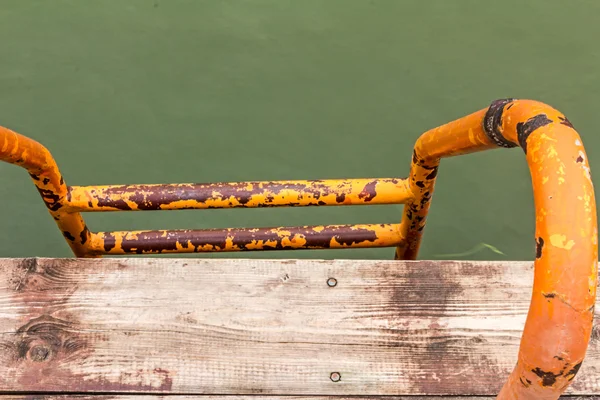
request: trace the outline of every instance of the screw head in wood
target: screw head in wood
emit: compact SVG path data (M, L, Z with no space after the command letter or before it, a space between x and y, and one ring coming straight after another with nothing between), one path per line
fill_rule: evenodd
M327 281L327 285L330 287L335 287L337 284L338 283L336 279L334 278L329 278Z
M330 375L330 377L331 381L336 382L342 381L341 380L341 374L338 372L332 372Z

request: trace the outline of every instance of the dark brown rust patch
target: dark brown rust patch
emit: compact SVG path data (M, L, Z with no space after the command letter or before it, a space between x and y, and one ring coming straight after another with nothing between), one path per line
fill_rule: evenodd
M422 158L421 158L417 155L416 150L413 150L413 156L412 160L413 164L421 168L428 170L433 170L437 168L438 166L437 162L433 162L432 164L428 164L426 160Z
M67 231L63 231L63 236L67 239L73 242L75 241L75 237L73 237L71 233Z
M378 181L376 180L373 181L368 183L358 195L359 198L364 200L366 202L370 202L377 195L376 190L376 188Z
M536 240L536 259L537 259L541 258L543 250L544 243L544 239L542 237L538 237Z
M116 239L113 234L108 233L103 236L104 250L107 254L108 253L116 246Z
M520 381L523 386L527 388L528 387L531 385L531 381L528 380L528 379L521 377L520 376Z
M579 155L576 160L576 163L582 163L584 162L584 158L580 155Z
M56 211L60 209L63 205L59 202L60 200L60 196L52 191L53 190L44 189L37 187L37 188L47 207L49 209L52 211Z
M83 246L87 241L89 234L89 230L86 225L84 225L84 230L80 233L80 237L81 243Z
M138 232L135 237L124 237L121 244L122 252L142 254L168 251L172 252L176 251L181 247L188 248L192 245L194 253L206 251L205 247L213 246L209 251L224 250L230 240L233 247L232 251L271 250L304 249L330 248L333 239L343 247L356 246L360 244L371 246L378 239L377 234L373 230L345 225L344 226L306 227L272 228L188 230L168 231L150 231ZM110 233L106 233L104 237L105 243L105 251L109 251L115 248L115 237ZM297 238L306 242L301 245L293 245L288 243ZM259 241L263 243L262 248L256 250L255 246ZM284 231L290 234L280 234Z
M570 381L574 379L580 369L582 365L582 362L580 362L574 366L573 367L571 370L566 373L565 377Z
M430 180L435 179L438 173L438 167L434 167L436 168L433 168L431 173L429 173L426 177L427 180Z
M548 299L551 299L556 297L556 294L554 293L544 293L543 296Z
M573 129L574 129L574 126L572 124L565 116L561 117L559 115L560 124L567 126Z
M532 117L525 122L521 122L517 123L517 134L520 146L526 154L527 152L527 140L530 135L537 129L552 123L553 121L548 118L546 114L539 114L533 117Z
M138 210L159 210L163 207L178 201L194 201L199 205L203 205L210 200L229 201L229 207L246 207L257 196L266 196L265 201L259 206L266 207L289 206L300 205L300 200L309 205L326 205L324 201L320 200L322 196L335 195L337 204L343 204L350 190L342 185L338 190L334 190L322 180L314 180L307 184L288 182L263 182L261 187L260 182L220 183L208 184L154 185L122 186L115 186L105 190L100 194L92 192L98 201L98 207L125 210L131 209L125 198L134 204ZM368 183L358 197L366 201L370 201L376 196L375 187L378 182L399 182L395 179L380 179ZM274 204L275 196L282 196L291 191L299 193L298 202L287 201L283 204ZM192 205L186 208L198 208Z
M40 177L38 175L31 173L29 174L32 179L36 181L39 181L40 179Z
M561 376L563 372L559 372L558 374L551 373L553 372L548 372L544 371L538 367L538 368L533 369L532 372L542 379L542 385L545 386L553 386L556 382L557 378Z
M503 111L504 113L504 107L516 100L508 97L508 99L502 99L492 102L485 115L483 121L483 127L486 134L491 141L500 147L511 148L516 147L516 144L506 139L501 132Z

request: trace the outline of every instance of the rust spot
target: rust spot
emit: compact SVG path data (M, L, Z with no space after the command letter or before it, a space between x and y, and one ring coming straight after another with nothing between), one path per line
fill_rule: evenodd
M438 167L434 167L436 168L433 168L431 173L429 173L426 177L427 180L430 180L435 179L438 173Z
M376 192L376 188L378 181L375 180L371 182L364 186L363 190L359 193L358 197L366 202L370 202L377 194Z
M541 258L544 244L544 240L542 237L538 237L536 240L536 259L537 259Z
M580 155L579 155L576 160L576 163L582 163L584 162L584 158Z
M509 98L507 99L502 99L492 102L485 115L483 121L484 130L489 139L497 145L501 147L510 148L516 147L516 145L504 137L501 131L503 111L504 113L504 107L513 102L516 99Z
M533 117L532 117L525 122L519 122L516 127L519 143L524 152L527 153L527 140L531 133L532 133L537 129L552 123L553 121L548 118L546 114L539 114Z
M330 199L321 198L333 195L337 204L344 203L348 194L356 193L358 198L366 202L370 201L376 196L375 187L379 182L396 184L398 179L386 178L368 182L358 194L352 185L357 183L351 180L345 181L325 181L321 180L278 182L277 181L197 184L157 185L115 186L91 192L97 200L97 207L121 210L160 210L177 202L177 209L209 208L268 207L307 205L311 206L333 204ZM292 197L297 198L298 202L291 201ZM209 203L216 201L217 205Z
M551 372L547 372L542 370L539 367L534 369L533 368L532 372L542 379L542 385L547 387L548 386L553 386L556 382L556 378L562 375L562 373L555 374Z
M56 211L60 209L62 205L59 201L61 197L52 190L40 188L37 188L47 207L49 209L52 211Z
M559 116L560 124L567 126L573 129L574 129L574 127L570 121L565 117L564 116L562 117Z
M81 231L80 236L81 244L84 245L87 241L87 239L89 235L89 230L86 225L85 227L84 225L84 230Z
M582 365L582 362L580 362L574 366L571 370L567 372L565 376L566 376L569 381L573 380L578 372Z
M268 250L306 249L340 248L361 247L389 247L396 246L402 242L398 229L400 224L372 224L370 225L335 225L268 228L213 229L199 230L173 230L121 232L107 232L99 234L99 238L102 245L111 254L152 254L167 252L187 253L200 252Z
M109 252L116 247L116 239L113 234L108 233L104 235L103 239L104 247L104 251L108 253Z
M374 243L378 238L376 230L356 226L340 225L341 226L272 228L255 228L161 231L148 231L138 232L134 235L125 235L122 239L120 247L124 253L135 253L139 254L166 251L174 252L183 247L193 246L194 251L205 251L206 247L219 248L216 250L273 250L323 248L331 248L332 239L342 247L353 247L365 242ZM105 251L109 252L116 247L116 237L111 233L105 233L103 238ZM292 243L297 238L301 239L302 243L296 244ZM384 231L392 228L384 224Z
M71 241L75 241L75 237L72 236L70 232L66 231L63 231L63 236L67 239Z

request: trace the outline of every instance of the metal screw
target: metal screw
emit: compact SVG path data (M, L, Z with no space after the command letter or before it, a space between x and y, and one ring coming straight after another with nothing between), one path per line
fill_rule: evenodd
M330 375L330 377L331 381L335 382L339 382L341 379L341 374L338 372L332 372Z
M337 280L334 278L329 278L327 281L327 285L330 287L335 287L337 284Z
M49 358L50 354L50 350L47 347L43 346L34 346L30 351L30 356L31 360L37 362L41 362L45 361Z

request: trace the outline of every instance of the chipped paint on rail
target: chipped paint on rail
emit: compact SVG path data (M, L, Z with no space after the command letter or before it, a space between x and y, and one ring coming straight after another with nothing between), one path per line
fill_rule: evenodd
M92 251L97 254L146 254L169 253L219 252L301 249L332 249L398 246L402 240L399 230L399 224L367 224L363 225L338 225L271 228L250 228L195 230L166 230L125 232L104 232L92 235Z
M367 179L189 184L67 187L52 156L41 144L0 126L0 160L23 167L28 171L56 223L77 257L92 257L104 254L136 254L268 250L377 247L396 246L396 259L416 259L442 158L501 147L508 148L520 147L524 151L531 174L536 212L536 230L531 250L535 252L535 276L532 300L523 335L517 364L497 398L502 399L557 399L575 377L582 364L591 334L597 282L598 236L595 198L588 159L581 140L572 123L560 112L545 104L529 100L502 99L493 102L489 107L424 133L415 143L409 179ZM401 224L343 225L279 228L144 231L90 233L79 212L86 211L128 211L255 207L363 205L405 203Z
M240 208L302 206L367 205L382 204L402 204L413 199L406 179L382 178L376 179L278 181L199 184L131 185L109 186L92 186L86 187L76 186L69 188L69 211L122 211L169 210L225 208Z
M415 194L415 200L405 205L400 231L405 239L396 251L396 259L415 259L419 248L441 158L500 147L509 148L520 147L525 153L532 179L536 214L536 234L532 246L535 250L535 277L531 307L523 335L517 365L497 398L502 399L557 399L574 378L582 363L591 333L597 281L597 234L595 201L588 160L581 139L571 123L562 113L545 104L529 100L502 99L494 102L489 107L425 133L416 141L409 179L410 190ZM540 344L546 348L541 352Z

